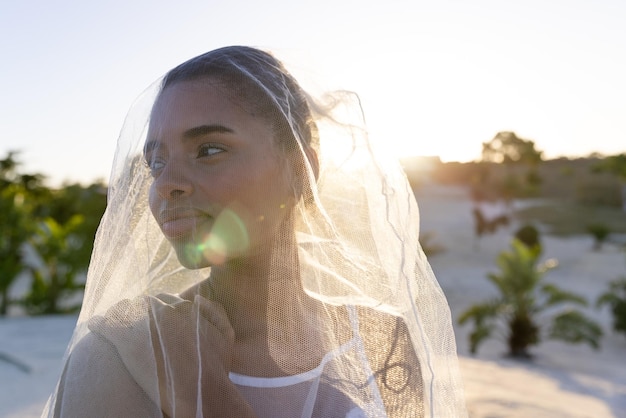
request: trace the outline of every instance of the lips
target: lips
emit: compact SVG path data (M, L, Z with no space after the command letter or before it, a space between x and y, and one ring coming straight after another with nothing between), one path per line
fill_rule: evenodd
M176 210L169 209L171 210L164 210L159 213L158 222L164 235L170 239L179 239L191 235L199 226L201 224L209 219L208 215L199 211L186 209Z

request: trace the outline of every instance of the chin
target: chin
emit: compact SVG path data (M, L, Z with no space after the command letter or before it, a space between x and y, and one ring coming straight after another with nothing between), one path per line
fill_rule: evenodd
M232 212L224 211L211 226L198 229L192 233L175 238L170 238L170 242L176 251L178 259L183 266L190 269L197 269L214 266L221 265L235 258L244 257L250 252L251 244L247 226Z
M172 243L180 263L187 269L198 269L220 265L224 264L229 260L236 258L242 255L239 251L228 251L225 249L220 249L208 248L205 246L191 242L185 243Z

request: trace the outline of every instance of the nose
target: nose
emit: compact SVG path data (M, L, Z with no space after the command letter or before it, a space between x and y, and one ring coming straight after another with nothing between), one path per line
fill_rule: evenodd
M154 187L160 197L164 199L172 199L190 195L193 191L193 183L191 178L188 173L184 164L178 164L174 161L169 161L162 169L158 176L154 179Z

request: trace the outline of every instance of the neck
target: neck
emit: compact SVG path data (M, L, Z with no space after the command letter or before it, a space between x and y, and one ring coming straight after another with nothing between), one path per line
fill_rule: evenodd
M211 298L223 305L234 329L238 340L265 336L269 333L275 332L284 333L297 326L305 316L305 312L311 308L310 298L304 292L301 282L297 246L294 232L265 246L254 254L239 258L211 268L211 276L205 285L210 287Z

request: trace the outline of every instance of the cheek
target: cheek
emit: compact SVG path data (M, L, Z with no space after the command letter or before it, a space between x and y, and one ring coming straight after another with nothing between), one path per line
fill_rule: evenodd
M255 241L273 236L286 216L293 208L294 204L293 191L290 186L287 173L275 163L271 165L265 165L261 168L248 171L246 175L238 176L237 180L231 183L228 201L232 208L239 216L248 229L251 241Z
M282 213L287 206L292 206L294 192L291 185L289 174L284 169L275 164L274 166L262 171L257 172L257 177L249 182L249 186L244 198L248 200L257 211L259 216L271 217L277 214Z

